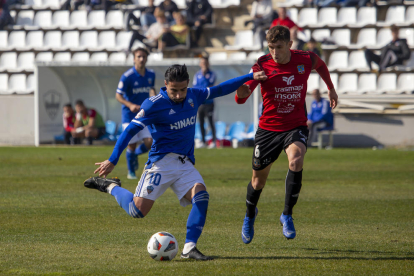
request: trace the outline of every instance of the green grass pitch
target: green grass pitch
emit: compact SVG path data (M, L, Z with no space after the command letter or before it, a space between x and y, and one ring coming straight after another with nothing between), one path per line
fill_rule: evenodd
M335 149L330 151L310 149L306 156L302 191L294 215L297 237L293 240L285 240L278 220L284 205L284 181L287 170L287 160L284 153L274 164L266 187L261 196L254 240L248 245L243 244L240 236L245 210L246 186L251 176L251 149L196 150L197 167L204 179L211 197L206 225L197 247L204 253L216 257L215 261L201 262L176 259L170 262L156 262L149 257L146 246L151 235L159 231L167 231L176 236L181 252L185 238L187 216L191 207L182 208L170 189L157 202L145 219L131 219L110 195L84 188L83 180L93 175L94 163L108 159L113 147L109 147L62 147L52 148L0 147L0 275L270 275L414 275L414 151L355 149ZM119 176L125 188L133 192L138 182L126 179L126 164L124 154L111 176ZM146 159L146 155L139 158L141 171Z

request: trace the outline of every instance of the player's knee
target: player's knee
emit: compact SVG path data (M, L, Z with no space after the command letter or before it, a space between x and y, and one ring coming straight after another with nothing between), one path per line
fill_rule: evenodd
M292 171L300 171L302 169L303 165L303 159L300 157L297 157L293 158L293 159L289 161L289 169Z
M141 211L135 204L133 200L129 205L129 209L128 213L131 217L136 218L143 218L145 217L146 213L141 212Z
M251 183L252 183L252 187L256 190L259 190L264 188L266 181L266 179L264 179L257 177L253 177Z

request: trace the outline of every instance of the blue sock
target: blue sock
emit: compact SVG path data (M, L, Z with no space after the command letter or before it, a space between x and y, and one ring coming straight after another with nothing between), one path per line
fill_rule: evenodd
M142 143L137 149L136 147L135 153L136 155L140 155L145 153L148 152L149 149L145 146L145 143Z
M121 187L117 186L112 189L111 193L115 198L118 203L131 217L138 218L143 218L144 216L141 212L136 206L133 200L133 194L127 190Z
M189 215L187 222L187 232L186 239L185 243L192 242L197 243L198 240L202 232L202 230L205 224L207 212L208 207L209 195L207 191L200 191L193 197L192 202L192 208Z
M128 171L131 172L135 173L136 160L137 158L135 154L135 153L128 149L127 148L126 155Z

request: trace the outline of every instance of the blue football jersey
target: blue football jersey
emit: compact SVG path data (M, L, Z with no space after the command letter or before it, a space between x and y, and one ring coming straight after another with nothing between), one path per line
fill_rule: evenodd
M213 86L216 80L216 75L210 70L205 74L203 74L202 70L200 70L194 75L193 82L193 87L201 89ZM202 104L210 104L214 103L214 100L212 99L208 99Z
M210 88L205 88L201 89L191 88L187 88L187 95L185 99L182 103L175 103L169 98L165 87L162 87L159 94L144 101L138 114L131 123L143 127L147 126L153 138L153 143L149 155L148 165L161 159L168 153L174 153L186 156L195 164L194 151L194 145L195 127L198 108L210 95Z
M120 94L128 101L133 103L137 105L142 105L145 99L148 99L149 95L150 89L154 87L155 79L155 74L152 70L146 69L144 77L136 71L135 67L132 67L123 74L120 79L117 90L116 92ZM131 112L129 108L122 104L122 123L129 123L135 117L137 113Z

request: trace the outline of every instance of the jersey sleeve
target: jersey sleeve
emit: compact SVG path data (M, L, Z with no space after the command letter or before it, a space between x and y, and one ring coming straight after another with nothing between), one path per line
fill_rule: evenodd
M93 109L89 109L88 114L90 119L91 118L95 118L96 116L96 111Z
M260 82L255 80L250 80L243 84L249 86L251 92L249 96L245 98L238 98L237 93L235 95L235 99L236 103L240 104L244 104L250 96ZM260 66L258 62L256 62L251 69L249 73L253 73L263 71L262 67Z
M199 104L200 105L207 99L209 98L211 93L210 88L191 88L196 97Z
M309 52L312 63L312 69L315 69L324 81L327 86L328 90L330 90L334 88L333 84L331 80L329 71L326 65L315 53L311 52Z
M117 93L122 94L120 95L125 95L127 90L127 76L126 78L124 74L121 77L119 82L118 85L116 92ZM155 83L155 80L154 81Z
M141 106L140 110L136 116L131 122L131 123L144 128L149 125L151 125L155 123L157 118L157 112L155 111L156 107L154 105L154 101L153 103L150 99L152 99L151 98L144 100L144 101Z

